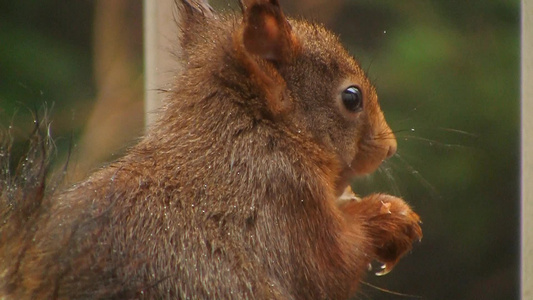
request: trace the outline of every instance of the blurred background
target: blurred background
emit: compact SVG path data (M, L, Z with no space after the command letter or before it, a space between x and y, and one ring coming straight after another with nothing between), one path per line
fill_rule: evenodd
M423 218L424 237L390 274L380 278L369 273L356 299L519 299L519 129L520 2L516 0L485 0L377 1L355 0L280 0L290 16L309 18L321 22L337 34L376 85L384 114L398 138L399 152L374 174L353 182L354 191L363 194L379 191L403 196ZM44 107L52 108L52 132L59 150L54 154L59 166L71 147L73 154L66 180L75 181L104 163L117 157L143 133L143 69L142 2L131 0L86 0L70 1L48 0L0 0L0 126L13 128L15 160L23 153L33 122L33 112ZM229 9L226 0L212 2L216 9Z

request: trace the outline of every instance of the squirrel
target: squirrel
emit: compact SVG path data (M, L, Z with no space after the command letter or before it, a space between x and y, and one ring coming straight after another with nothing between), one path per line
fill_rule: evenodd
M242 15L217 13L203 0L177 0L181 19L180 23L183 70L170 92L157 120L138 143L121 158L98 170L83 181L47 197L43 191L44 178L33 188L9 185L0 191L3 221L0 225L0 299L126 299L133 298L166 299L347 299L357 293L359 284L373 260L383 263L383 274L388 272L422 235L419 216L400 198L384 194L374 194L361 198L353 193L349 185L351 178L374 172L385 159L395 154L397 144L380 108L376 91L358 64L340 44L338 37L320 25L286 17L277 0L240 0ZM40 179L46 171L35 172Z

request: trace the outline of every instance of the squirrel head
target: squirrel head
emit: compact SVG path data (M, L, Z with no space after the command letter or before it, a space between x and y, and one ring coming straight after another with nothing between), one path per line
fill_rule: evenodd
M341 192L352 177L371 173L387 158L394 154L397 146L395 137L388 125L380 108L376 91L358 64L340 44L338 37L319 25L285 17L277 0L241 0L243 17L228 21L213 12L205 1L185 1L185 15L182 43L187 60L201 58L202 62L192 63L197 66L217 60L203 58L210 55L216 56L213 43L223 44L229 38L229 46L225 45L225 55L231 59L222 59L222 67L211 72L219 72L240 89L242 104L258 119L268 120L295 136L305 136L308 142L333 156L338 169L337 192ZM220 37L229 29L231 37ZM245 74L240 78L235 73ZM230 25L220 25L225 22Z

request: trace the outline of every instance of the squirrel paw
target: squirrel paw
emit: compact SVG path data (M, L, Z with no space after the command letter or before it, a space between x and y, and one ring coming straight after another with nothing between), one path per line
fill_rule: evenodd
M391 271L402 256L412 249L412 242L422 240L422 231L420 226L421 222L419 216L401 199L393 196L377 194L363 199L362 201L368 201L370 205L374 206L375 213L367 215L370 217L365 221L373 244L375 259L384 264L375 275L384 275Z
M383 264L375 274L379 276L384 275L390 272L400 259L405 254L412 249L412 243L422 239L422 230L420 226L421 222L419 216L400 198L388 195L380 194L374 194L364 198L359 201L354 201L340 205L344 212L352 216L356 215L363 220L370 241L372 246L372 251L368 256Z

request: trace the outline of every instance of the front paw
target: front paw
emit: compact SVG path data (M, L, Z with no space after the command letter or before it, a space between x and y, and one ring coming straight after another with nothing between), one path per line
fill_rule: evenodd
M419 216L400 198L388 195L380 194L374 194L364 198L359 201L353 201L340 206L344 211L353 217L357 215L362 220L371 244L371 253L367 253L372 259L383 263L382 269L375 274L379 275L384 275L391 271L403 255L412 249L412 243L415 241L420 241L422 237L421 222Z
M422 237L422 230L420 226L421 222L419 216L401 199L390 195L376 194L363 199L362 201L368 201L369 205L374 206L374 214L369 215L366 224L370 236L373 243L375 259L384 264L382 270L376 275L384 275L391 271L402 256L412 249L412 243L415 241L420 241Z

